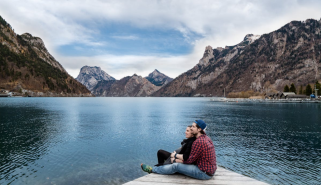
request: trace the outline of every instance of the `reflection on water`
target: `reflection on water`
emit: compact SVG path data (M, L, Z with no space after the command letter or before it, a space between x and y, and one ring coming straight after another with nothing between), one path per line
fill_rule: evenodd
M13 182L14 180L24 176L34 176L38 169L44 167L34 162L47 153L50 140L51 140L50 135L56 131L47 124L47 112L41 109L31 107L15 106L2 106L0 109L0 120L1 125L0 144L0 180L5 179L7 183Z
M321 128L321 106L317 104L236 104L232 105L225 105L223 109L221 105L210 105L213 107L212 111L208 111L207 117L212 120L216 120L208 132L216 142L217 155L220 165L242 174L274 184L320 184L321 164L321 144L320 140Z
M223 103L211 102L204 98L5 98L0 100L0 184L121 184L144 175L139 166L141 162L152 164L157 164L156 152L159 148L171 151L178 147L180 142L184 137L185 127L196 119L203 119L209 124L207 134L213 139L219 165L239 173L273 184L318 184L321 180L321 145L320 141L321 131L321 108L319 104L260 104L238 103Z

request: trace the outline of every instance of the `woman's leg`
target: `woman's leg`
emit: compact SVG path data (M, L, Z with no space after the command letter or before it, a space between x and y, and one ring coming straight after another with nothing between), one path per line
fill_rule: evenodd
M176 163L172 163L174 164L171 164L150 168L150 171L153 173L163 174L166 175L173 174L177 172L196 179L207 180L212 178L212 176L209 176L204 172L199 169L198 166L189 164Z
M166 159L170 157L171 153L168 152L164 150L158 150L157 154L158 160L158 164L163 164Z

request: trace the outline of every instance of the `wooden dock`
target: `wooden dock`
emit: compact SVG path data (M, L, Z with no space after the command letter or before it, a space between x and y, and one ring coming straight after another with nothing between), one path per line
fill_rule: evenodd
M188 177L180 174L168 175L163 175L152 173L126 183L123 185L147 185L151 184L156 185L164 185L168 184L173 185L180 185L184 184L193 185L207 184L216 185L268 185L268 184L245 176L225 169L220 167L218 167L216 172L212 179L208 180L199 180Z

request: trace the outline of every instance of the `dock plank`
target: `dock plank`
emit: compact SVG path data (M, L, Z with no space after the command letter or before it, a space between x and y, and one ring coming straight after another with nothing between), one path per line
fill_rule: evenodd
M152 173L136 179L132 181L126 183L123 185L145 185L149 184L160 185L164 185L168 184L175 185L180 185L184 184L193 185L198 185L202 184L207 185L207 184L216 185L267 185L267 183L262 182L246 176L230 171L220 167L219 166L213 178L209 180L200 180L188 177L188 176L183 175L179 174L167 175L163 175Z

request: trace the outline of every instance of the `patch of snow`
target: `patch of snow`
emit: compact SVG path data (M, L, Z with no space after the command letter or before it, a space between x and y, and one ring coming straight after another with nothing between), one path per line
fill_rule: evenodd
M253 43L253 42L261 37L261 35L254 35L250 37L249 36L250 40L249 44Z
M248 42L248 45L252 44L253 42L261 37L261 35L259 35L247 34L245 37L243 42Z

